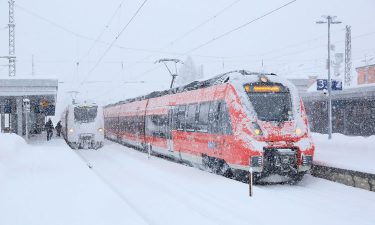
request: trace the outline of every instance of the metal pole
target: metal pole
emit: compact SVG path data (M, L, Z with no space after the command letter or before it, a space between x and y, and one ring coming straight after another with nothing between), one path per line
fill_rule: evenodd
M149 142L147 145L148 155L148 159L152 158L151 157L151 145Z
M28 134L29 130L28 132L28 114L29 114L27 110L26 109L25 116L25 124L26 122L25 129L25 137L27 141L29 137Z
M251 167L249 169L249 196L252 197L253 195L253 171Z
M331 17L329 16L327 17L328 23L328 139L332 139L332 98L331 94L332 90L332 84L330 72L331 68L330 53L330 31Z
M8 25L9 31L9 75L10 77L14 77L16 74L16 69L15 50L15 26L14 7L15 1L13 0L9 0L9 23Z

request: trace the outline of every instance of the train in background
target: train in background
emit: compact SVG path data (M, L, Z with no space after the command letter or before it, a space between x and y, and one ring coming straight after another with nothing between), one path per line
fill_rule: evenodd
M61 117L62 133L64 138L69 146L74 149L97 149L103 146L104 138L104 128L103 109L96 104L92 103L85 103L81 104L76 104L68 105L63 112Z
M254 180L259 182L286 181L298 181L302 179L304 174L311 169L314 152L314 148L303 103L297 92L295 86L288 81L274 74L255 73L243 70L239 70L219 75L209 80L193 82L185 86L157 92L104 106L105 134L106 138L138 148L149 148L154 153L191 163L200 167L205 167L224 175L247 175L250 168L253 172Z

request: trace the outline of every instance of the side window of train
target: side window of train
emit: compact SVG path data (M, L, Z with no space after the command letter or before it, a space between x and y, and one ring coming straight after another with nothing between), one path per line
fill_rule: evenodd
M185 117L186 105L181 105L178 107L177 122L177 130L184 130L185 128Z
M148 114L145 118L145 132L146 136L152 136L152 133L150 128L151 126L151 119L149 115Z
M208 129L210 133L221 134L231 134L232 132L231 124L230 122L229 111L225 101L221 100L222 101L215 101L211 102L208 117Z
M219 121L220 133L225 134L230 134L232 133L232 129L230 120L229 111L227 105L225 101L221 101L220 107Z
M171 125L173 130L177 130L178 128L178 106L174 106L176 107L173 107L172 112L172 123Z
M209 102L204 102L200 104L198 113L198 117L197 121L198 121L197 127L197 131L204 132L208 132L208 125L209 121L208 117L210 104Z
M188 105L187 110L186 118L186 122L185 129L188 131L194 131L196 128L196 120L197 104L190 104L192 105Z
M119 120L119 131L124 131L124 125L125 117L120 117Z
M218 133L219 131L219 116L220 106L220 102L216 101L212 101L210 104L209 113L208 117L209 123L208 129L210 133Z
M166 135L168 123L168 119L167 115L160 115L159 118L160 118L159 123L159 136L162 138L166 138L167 135Z

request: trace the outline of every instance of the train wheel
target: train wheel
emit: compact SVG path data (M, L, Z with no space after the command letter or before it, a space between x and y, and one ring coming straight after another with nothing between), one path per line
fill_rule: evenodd
M296 174L291 177L293 179L289 182L288 183L293 185L299 183L303 178L306 173L307 172L300 172Z
M78 148L79 147L77 143L73 142L68 142L68 145L73 149L77 150Z
M226 162L222 159L217 159L219 158L212 157L205 155L203 155L202 158L202 163L205 169L206 168L210 170L208 171L227 177L232 177L233 175L233 174L230 168Z

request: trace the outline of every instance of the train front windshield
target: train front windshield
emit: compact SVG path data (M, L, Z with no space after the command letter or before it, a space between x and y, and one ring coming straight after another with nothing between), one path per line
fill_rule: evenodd
M75 107L74 110L74 117L76 122L85 123L95 122L94 121L97 115L98 107L96 106L92 106L86 107Z
M259 120L266 121L276 121L280 122L290 120L292 113L292 106L291 95L289 91L284 86L280 85L245 85L245 90L251 102Z

